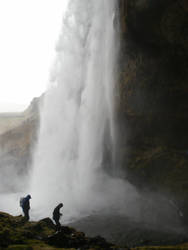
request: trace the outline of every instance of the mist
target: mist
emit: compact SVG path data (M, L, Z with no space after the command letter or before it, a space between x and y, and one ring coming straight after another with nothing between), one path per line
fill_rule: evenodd
M116 154L118 147L116 128L114 95L116 82L117 65L119 52L119 35L114 25L114 19L117 14L116 0L103 0L99 1L93 0L72 0L64 17L60 36L56 48L56 59L50 76L51 80L40 111L40 127L38 133L38 139L33 154L32 164L28 173L20 178L20 173L11 164L1 167L0 187L2 191L0 195L0 209L15 214L20 214L19 198L31 193L31 219L36 220L52 216L53 208L60 202L64 203L62 223L70 223L91 215L110 215L127 217L137 222L145 223L151 227L163 230L181 231L181 221L177 209L169 203L169 198L157 193L147 192L143 193L126 180L126 176L121 176L121 169L116 163ZM5 193L5 186L10 191ZM105 159L105 152L109 157Z
M1 157L0 170L0 210L4 212L10 213L14 215L20 215L21 213L21 208L19 207L19 203L20 197L25 196L23 195L27 194L28 182L29 175L27 170L25 170L25 166L23 163L19 162L17 158L12 156L12 155L7 154L4 156L0 156Z
M103 196L109 192L103 190L110 187L108 181L112 182L102 171L104 136L108 127L109 146L112 153L115 131L113 117L113 102L112 95L114 87L115 60L117 56L117 52L114 45L115 41L115 31L113 25L113 18L116 8L114 0L109 2L103 1L99 3L84 1L71 1L66 15L63 22L62 32L56 47L57 57L52 74L52 83L45 97L44 104L41 114L41 124L38 142L34 156L31 191L36 198L36 204L37 210L43 211L47 214L58 202L62 201L66 204L68 217L72 217L87 213L92 209L97 209L104 206L106 202L110 197L105 201ZM43 205L44 203L46 208L44 210Z
M114 98L116 79L116 70L119 50L119 35L114 25L114 19L117 14L117 8L116 1L81 1L75 0L70 2L69 7L63 22L62 31L56 49L56 60L51 76L51 84L46 94L41 112L41 123L38 140L33 159L33 168L30 189L34 198L32 202L34 218L50 216L55 206L60 202L64 203L64 211L63 222L68 223L90 215L103 213L130 217L136 221L147 223L154 227L161 227L165 221L167 228L172 228L172 225L180 226L179 216L175 208L170 205L167 198L155 193L142 194L131 184L127 181L125 175L121 177L121 170L116 163L116 154L118 145L114 109ZM110 157L104 158L106 151Z

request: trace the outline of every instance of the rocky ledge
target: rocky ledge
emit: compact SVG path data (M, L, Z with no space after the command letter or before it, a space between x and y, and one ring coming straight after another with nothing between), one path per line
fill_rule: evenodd
M0 249L19 250L38 250L43 249L47 250L64 249L78 249L82 250L87 249L102 249L106 250L115 249L119 249L119 248L108 242L103 238L99 236L93 237L87 237L83 232L79 232L72 228L66 226L62 226L60 232L56 232L54 224L50 218L45 218L37 222L26 222L22 216L12 216L6 213L0 212ZM120 248L123 249L128 249L126 248Z

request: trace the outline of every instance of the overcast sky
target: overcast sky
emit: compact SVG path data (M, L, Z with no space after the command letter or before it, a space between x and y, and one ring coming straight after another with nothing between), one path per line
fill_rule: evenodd
M0 112L19 111L26 107L29 104L33 97L40 96L45 91L48 81L50 68L53 62L55 55L55 47L60 31L62 20L64 10L65 11L68 0L0 0Z

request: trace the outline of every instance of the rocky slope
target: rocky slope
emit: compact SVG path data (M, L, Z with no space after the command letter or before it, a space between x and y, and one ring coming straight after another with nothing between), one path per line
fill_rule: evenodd
M128 236L127 234L127 242L137 242L138 245L138 240L140 240L139 244L144 245L141 247L132 247L128 248L125 246L117 246L108 242L103 238L99 236L91 237L86 236L83 232L80 232L71 227L66 226L62 226L60 232L56 232L55 226L50 218L45 218L37 222L26 222L22 216L12 216L6 213L0 212L0 249L17 250L56 250L60 249L64 250L66 249L79 250L92 250L96 249L105 250L125 250L166 249L175 249L173 250L187 249L188 245L187 243L183 243L178 245L177 242L172 245L168 245L166 244L170 240L168 232L166 235L166 243L163 241L164 245L154 244L155 246L150 246L151 241L144 240L144 234L148 233L150 237L155 234L156 242L161 234L157 235L156 232L148 231L144 227L142 234L141 231L136 229L132 230ZM179 238L179 242L183 241Z
M103 250L118 249L118 247L116 247L112 244L106 242L104 238L97 236L92 238L86 237L83 232L79 232L72 228L62 226L60 232L56 232L55 226L50 218L46 218L41 220L37 222L25 222L23 216L18 216L14 217L8 214L0 212L0 249L18 250L38 250L47 249L51 250L62 249L92 249L99 249ZM127 248L121 248L126 249Z
M125 171L127 179L142 189L149 188L149 189L165 193L170 197L175 198L188 218L187 210L188 180L188 103L187 99L188 89L188 73L187 69L188 55L188 2L185 0L130 0L119 0L120 5L121 43L121 57L119 63L119 91L116 98L117 122L119 137L120 153L119 151L120 164Z

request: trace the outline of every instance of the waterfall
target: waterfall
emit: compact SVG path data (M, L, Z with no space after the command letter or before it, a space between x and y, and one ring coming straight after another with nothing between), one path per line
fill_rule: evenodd
M71 0L66 14L63 20L62 31L56 48L57 54L52 73L50 86L45 96L43 106L41 112L41 119L38 143L34 154L31 190L31 195L33 196L32 205L35 209L36 216L41 214L50 216L53 209L60 201L64 203L65 218L69 219L75 217L82 216L98 210L107 208L117 203L115 200L119 194L123 192L120 187L125 188L121 183L122 181L111 177L106 174L104 170L104 164L111 168L113 167L113 145L115 145L114 110L113 111L114 104L113 97L115 77L115 68L117 55L118 41L117 35L114 28L114 22L116 7L116 0ZM106 163L104 159L105 151L108 151L109 159Z

